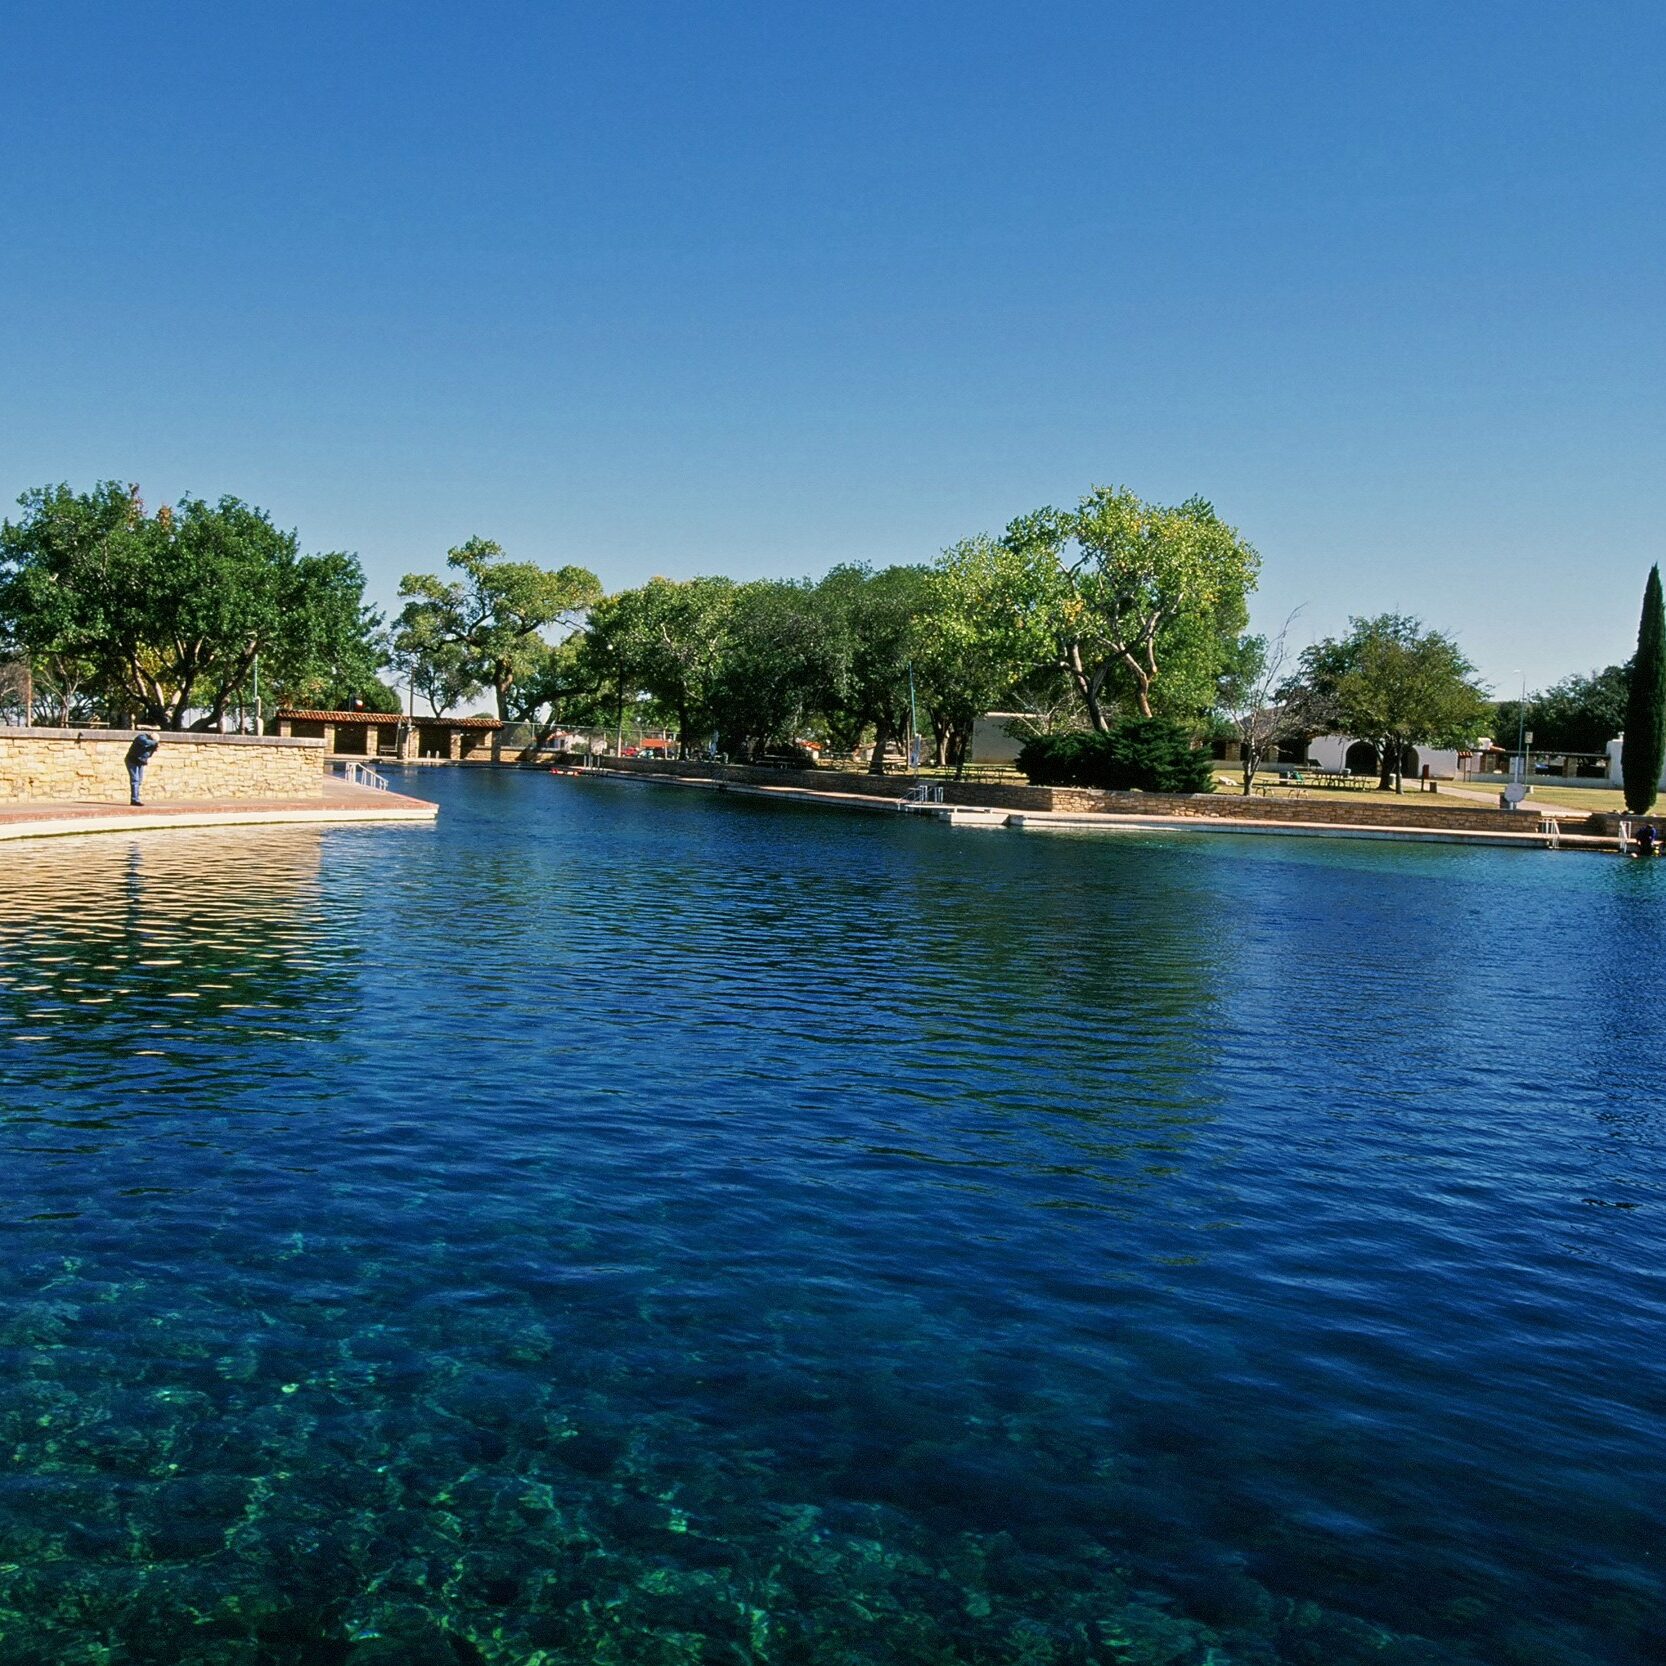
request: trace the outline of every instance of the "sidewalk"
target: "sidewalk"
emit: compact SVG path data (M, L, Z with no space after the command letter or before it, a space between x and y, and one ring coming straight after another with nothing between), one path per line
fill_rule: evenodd
M431 822L439 812L436 804L395 793L326 778L322 794L317 797L188 801L162 800L141 806L83 800L0 804L0 841L99 832L132 832L171 828L287 824L303 825L378 822Z

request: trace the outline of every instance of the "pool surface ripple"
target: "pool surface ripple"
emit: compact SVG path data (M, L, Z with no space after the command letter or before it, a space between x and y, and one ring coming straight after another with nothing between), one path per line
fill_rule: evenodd
M1666 1294L1661 1095L1666 865L1542 853L1262 840L1001 835L530 774L431 770L407 787L443 800L438 827L174 832L9 848L0 924L0 1227L0 1660L13 1666L554 1666L556 1662L1221 1666L1632 1666L1661 1658Z

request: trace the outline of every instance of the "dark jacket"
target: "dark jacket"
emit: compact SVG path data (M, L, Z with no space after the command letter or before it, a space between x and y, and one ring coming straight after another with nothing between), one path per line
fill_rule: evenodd
M155 736L142 732L137 734L127 751L124 762L130 767L142 767L148 764L154 754L158 750L159 742Z

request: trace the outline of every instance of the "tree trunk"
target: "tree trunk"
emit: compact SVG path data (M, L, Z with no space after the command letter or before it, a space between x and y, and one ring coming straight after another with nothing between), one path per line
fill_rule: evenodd
M1092 728L1097 732L1106 732L1107 726L1098 699L1099 685L1098 680L1089 676L1083 665L1079 643L1072 643L1063 656L1064 667L1074 682L1086 708Z
M885 748L890 738L888 721L882 716L876 724L875 740L867 772L873 775L881 775L885 774L884 761Z
M1391 741L1379 740L1377 744L1379 771L1378 789L1385 791L1392 790L1394 786L1394 759Z

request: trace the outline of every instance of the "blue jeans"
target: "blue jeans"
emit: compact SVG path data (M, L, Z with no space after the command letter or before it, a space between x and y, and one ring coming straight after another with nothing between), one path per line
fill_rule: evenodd
M140 793L143 775L146 766L142 764L128 764L131 792L131 803L137 805L141 803Z

